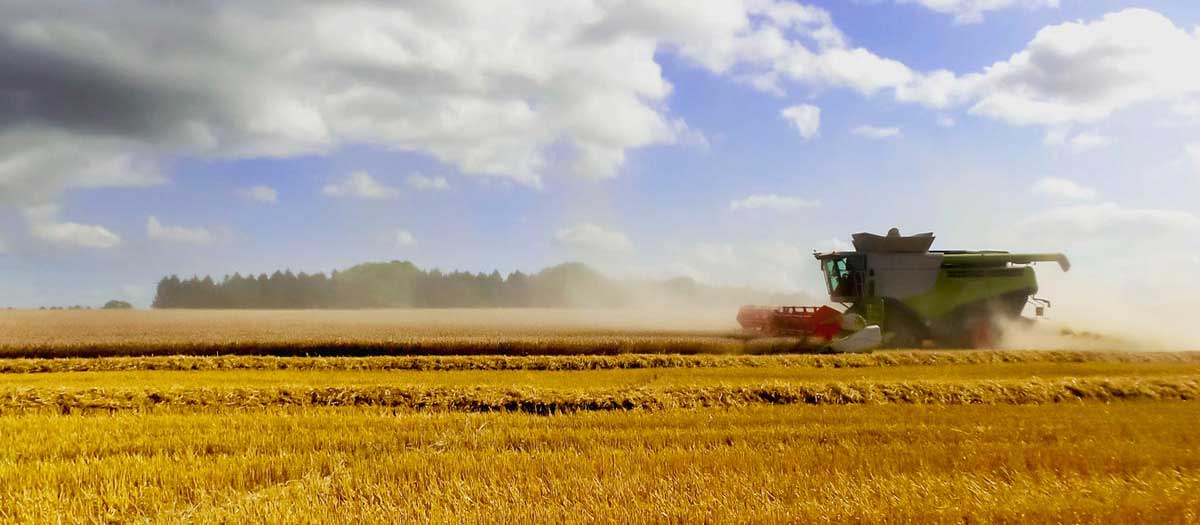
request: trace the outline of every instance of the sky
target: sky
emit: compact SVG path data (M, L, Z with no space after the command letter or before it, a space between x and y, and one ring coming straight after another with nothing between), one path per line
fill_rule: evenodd
M1075 263L1069 275L1040 265L1042 291L1065 318L1091 314L1156 316L1195 305L1200 254L1200 3L1175 1L1047 0L669 1L665 0L445 1L432 3L283 1L225 2L10 0L0 4L0 306L99 304L117 298L148 306L160 276L334 270L365 261L404 259L445 270L528 272L566 261L584 261L615 277L689 276L705 282L819 294L822 281L811 251L845 249L854 231L936 232L940 248L1065 251Z

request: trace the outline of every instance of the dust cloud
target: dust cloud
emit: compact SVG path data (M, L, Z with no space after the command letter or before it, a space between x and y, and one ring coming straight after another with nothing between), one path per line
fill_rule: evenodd
M1007 346L1046 349L1095 349L1169 351L1200 350L1200 325L1194 314L1200 303L1195 299L1194 284L1182 281L1165 285L1155 283L1144 276L1128 272L1082 272L1057 275L1043 271L1044 266L1037 272L1042 291L1038 294L1050 297L1054 302L1053 307L1047 310L1047 318L1031 325L1015 327L1003 343Z
M1145 340L1141 341L1106 333L1080 329L1081 325L1048 320L1018 321L1019 322L997 320L996 324L1001 327L1002 337L997 346L1001 349L1014 350L1051 350L1100 351L1161 350L1162 348Z

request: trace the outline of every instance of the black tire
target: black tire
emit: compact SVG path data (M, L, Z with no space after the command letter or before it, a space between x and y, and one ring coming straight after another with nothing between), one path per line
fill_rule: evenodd
M884 346L893 349L909 349L920 348L924 342L921 332L907 316L887 315L881 328L884 334Z
M995 348L1003 341L1006 325L1010 322L1018 322L1021 311L1032 292L1022 291L994 298L990 300L963 307L950 317L949 332L939 339L940 345L976 349Z
M884 346L893 349L914 349L921 348L925 340L929 336L927 327L906 307L897 301L887 300L885 304L885 316L880 328L884 334Z

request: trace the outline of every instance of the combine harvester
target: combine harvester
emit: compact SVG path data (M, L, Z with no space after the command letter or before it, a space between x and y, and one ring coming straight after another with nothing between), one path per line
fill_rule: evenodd
M1020 254L998 251L929 250L934 240L932 232L903 237L895 227L885 236L863 233L853 234L854 252L814 253L824 274L831 302L844 305L844 312L828 306L741 307L737 319L745 330L765 335L801 338L807 347L838 352L861 352L880 347L917 348L930 344L942 347L969 348L993 347L998 342L1004 325L1024 320L1020 316L1026 304L1033 304L1039 318L1050 303L1034 296L1038 289L1033 263L1054 262L1067 272L1071 265L1064 254Z

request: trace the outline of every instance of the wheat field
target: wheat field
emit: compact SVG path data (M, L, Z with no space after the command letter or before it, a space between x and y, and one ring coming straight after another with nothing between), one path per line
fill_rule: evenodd
M665 318L661 327L641 313L581 311L175 312L54 312L0 312L0 522L25 523L618 523L998 522L1047 523L1200 523L1200 352L914 350L852 355L805 355L785 352L795 344L783 339L762 344L710 319Z
M625 413L587 412L564 416L446 412L403 414L364 408L283 409L225 414L119 414L105 417L40 415L0 418L0 432L7 444L0 452L0 517L9 522L306 523L477 522L689 522L737 523L878 521L953 522L1189 523L1200 517L1200 471L1195 424L1200 412L1191 402L1128 403L1020 406L949 406L755 407L732 410L681 410Z

